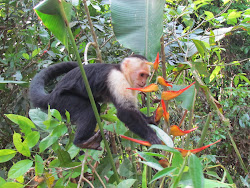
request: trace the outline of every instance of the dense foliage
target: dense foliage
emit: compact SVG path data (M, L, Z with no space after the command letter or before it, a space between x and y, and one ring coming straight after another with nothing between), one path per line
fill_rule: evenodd
M184 158L177 152L165 147L153 152L145 147L120 138L119 135L124 134L137 138L117 119L115 107L103 104L101 117L104 123L104 128L110 131L109 136L112 152L119 175L123 181L117 187L125 186L144 187L148 186L157 187L166 185L176 187L190 184L190 177L206 178L205 184L216 187L216 183L220 182L221 187L249 187L247 172L249 149L248 137L249 121L249 63L250 45L249 30L250 12L246 0L238 1L165 1L164 14L161 60L167 66L161 65L157 73L174 84L174 90L180 89L178 85L189 85L193 80L193 76L197 72L201 80L198 84L204 83L216 100L216 105L223 115L231 121L228 128L207 99L205 86L198 88L196 92L190 90L189 107L182 102L186 99L179 99L166 103L170 117L170 122L161 121L160 125L165 130L171 125L181 123L183 129L199 126L198 130L184 138L174 138L175 147L189 149L196 148L202 136L202 130L207 126L206 136L203 145L207 145L219 139L223 140L199 154ZM0 167L0 187L31 185L38 185L42 187L59 186L77 187L84 178L86 188L92 183L95 187L114 187L115 179L106 150L98 151L82 151L72 144L75 127L69 123L70 114L65 121L56 110L50 110L46 113L36 109L31 109L28 97L28 88L30 80L43 68L57 62L77 60L70 42L68 49L39 20L33 9L40 2L28 0L23 1L11 0L0 1L0 95L1 110L0 133ZM103 62L110 63L117 63L133 52L127 49L118 42L112 29L110 4L106 1L91 1L87 2L94 29L101 52ZM70 26L82 60L87 43L94 41L83 4L72 0L73 5ZM159 93L151 95L150 113L154 112L158 105ZM97 51L91 46L88 50L88 63L96 63ZM147 113L145 96L138 98L143 112ZM167 161L163 167L157 162L165 157ZM218 39L216 35L217 28L224 36ZM192 182L194 187L201 186L196 182ZM207 40L202 39L211 31ZM154 75L152 83L157 79ZM211 111L210 121L208 116Z

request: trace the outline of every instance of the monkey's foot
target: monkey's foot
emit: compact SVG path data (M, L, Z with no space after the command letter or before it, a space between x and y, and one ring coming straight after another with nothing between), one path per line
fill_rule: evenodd
M86 141L82 143L76 145L79 147L85 149L91 149L98 150L102 150L102 147L100 147L100 142L102 141L102 137L99 129L95 134Z

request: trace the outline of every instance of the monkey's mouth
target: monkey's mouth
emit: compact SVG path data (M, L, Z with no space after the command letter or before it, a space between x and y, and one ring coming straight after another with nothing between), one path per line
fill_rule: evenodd
M146 85L144 84L145 85L140 85L138 84L139 89L140 88L142 88Z

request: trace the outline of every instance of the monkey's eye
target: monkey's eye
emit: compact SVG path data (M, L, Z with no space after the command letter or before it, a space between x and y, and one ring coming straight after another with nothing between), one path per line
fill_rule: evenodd
M143 73L141 73L140 76L143 77L146 75Z

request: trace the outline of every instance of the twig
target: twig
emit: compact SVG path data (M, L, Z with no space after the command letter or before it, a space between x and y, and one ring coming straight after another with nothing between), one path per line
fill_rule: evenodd
M77 188L80 188L81 186L81 182L83 178L85 181L86 181L84 177L84 169L85 163L87 159L88 155L88 150L86 150L84 158L82 162L81 174L79 179ZM89 183L88 180L87 182ZM90 185L92 185L91 183Z
M181 126L186 116L188 111L186 109L179 124L178 127L182 127Z
M93 167L89 161L87 161L88 165L92 168L92 170L96 175L101 183L103 187L103 188L107 188L106 187L104 183L99 175L96 171L94 167Z
M100 47L101 48L105 46L115 35L114 34L106 40Z
M87 182L90 186L91 188L95 188L91 182L86 178L83 176L82 179Z
M242 63L242 62L250 60L250 58L248 58L246 59L232 63L220 65L207 65L207 67L221 66L228 66L240 63Z
M91 45L95 46L95 43L93 42L88 42L85 48L84 55L84 64L88 64L87 54L88 50L88 49L90 46Z
M94 46L96 49L97 61L101 63L102 62L101 49L100 51L99 46L97 41L97 37L95 33L92 21L90 17L90 15L86 1L87 0L83 0L83 1L85 12L87 16L88 21L90 28L93 39L95 44Z

